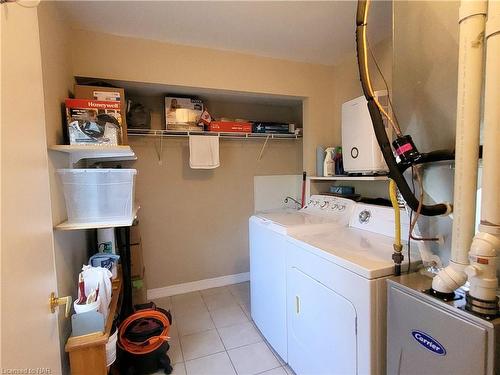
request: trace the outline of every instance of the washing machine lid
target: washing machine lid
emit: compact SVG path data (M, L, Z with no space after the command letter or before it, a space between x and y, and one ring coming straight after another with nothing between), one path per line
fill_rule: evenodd
M340 227L332 224L326 231L324 227L322 233L311 233L303 232L289 233L289 240L302 247L359 275L368 279L373 279L392 275L394 272L394 262L392 261L393 245L393 239L387 236L358 229L349 227ZM411 256L412 264L421 261L415 245L413 246ZM406 252L403 264L402 269L406 271L408 264L408 258Z
M330 223L334 221L332 218L326 216L312 215L308 213L302 211L294 210L281 210L279 211L275 211L261 212L254 215L259 218L270 221L276 224L286 228L305 225ZM348 223L348 217L347 220Z

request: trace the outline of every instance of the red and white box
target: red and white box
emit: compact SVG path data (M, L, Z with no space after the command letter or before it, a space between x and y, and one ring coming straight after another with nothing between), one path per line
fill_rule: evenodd
M119 101L102 101L87 99L66 99L65 103L68 132L70 144L98 144L117 145L121 143L122 124L121 105Z
M224 132L247 133L252 133L252 124L247 122L243 122L221 121L212 121L208 126L208 130L212 132Z

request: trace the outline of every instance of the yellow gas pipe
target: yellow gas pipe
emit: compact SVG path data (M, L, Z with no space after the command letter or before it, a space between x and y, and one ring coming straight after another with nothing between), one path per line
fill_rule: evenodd
M393 249L394 247L394 253L392 257L395 263L395 271L396 275L399 275L401 271L401 264L403 260L402 250L401 235L400 209L397 197L397 186L394 180L390 179L389 188L389 193L392 205L394 209L395 217L395 225L394 229L395 231Z

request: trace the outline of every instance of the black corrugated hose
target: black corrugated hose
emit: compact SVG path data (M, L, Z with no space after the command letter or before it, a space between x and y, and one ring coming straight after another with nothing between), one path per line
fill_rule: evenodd
M368 107L375 134L385 160L389 169L389 177L395 181L400 192L408 205L413 211L417 210L419 202L411 190L403 174L403 173L411 164L398 164L394 156L392 148L386 132L381 112L377 106L368 85L369 78L366 74L365 56L366 48L363 37L363 32L366 27L364 21L364 17L367 5L367 0L360 0L357 5L356 28L356 35L357 57L360 79L363 91L368 103ZM416 164L448 160L454 160L454 151L439 150L428 153L420 154L420 158L412 164ZM426 216L435 216L449 213L449 206L443 203L432 205L422 205L420 213Z

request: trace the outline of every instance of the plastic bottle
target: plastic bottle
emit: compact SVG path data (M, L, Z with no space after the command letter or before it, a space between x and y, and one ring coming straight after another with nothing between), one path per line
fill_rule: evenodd
M335 154L335 148L333 147L329 147L325 149L326 154L324 159L323 170L323 176L333 176L335 172L335 164L334 160Z

